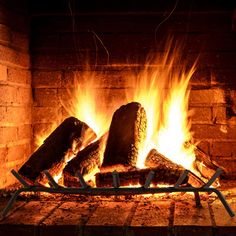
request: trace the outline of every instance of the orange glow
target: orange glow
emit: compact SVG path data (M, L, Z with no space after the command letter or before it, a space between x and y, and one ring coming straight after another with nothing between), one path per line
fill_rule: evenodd
M73 85L74 89L70 90L67 90L70 101L66 103L63 100L62 104L70 116L73 116L82 121L86 123L94 130L98 137L98 138L102 136L109 129L109 125L111 120L106 109L102 109L98 104L100 98L98 92L97 88L99 85L99 80L96 76L95 72L91 72L91 71L87 69L82 72L78 72L74 74L74 80Z
M195 71L195 63L191 68L187 69L183 64L180 64L181 52L181 47L173 47L172 40L169 40L164 55L156 57L155 60L150 60L146 63L141 71L134 73L132 69L127 72L127 80L129 80L129 85L126 91L127 96L126 101L127 103L132 101L139 102L145 109L147 116L147 134L144 146L140 151L137 163L137 168L145 168L145 160L150 150L154 148L160 153L174 162L181 165L185 168L194 171L193 164L195 157L194 151L195 145L184 145L188 142L193 140L191 131L190 114L188 110L188 102L190 90L189 86L189 82ZM86 123L96 132L98 138L108 131L111 120L112 113L102 106L98 105L104 100L103 96L98 94L100 83L96 72L93 72L88 68L80 72L75 72L72 88L67 90L68 95L66 101L62 100L61 102L69 116L73 116ZM106 142L101 143L101 162L102 160ZM92 179L94 172L87 176L86 180ZM134 81L134 85L130 87L130 81ZM55 179L59 179L60 175L55 175ZM117 103L116 110L121 105ZM73 157L71 157L65 162L67 163ZM99 171L95 169L95 174Z
M148 153L152 148L156 148L159 152L174 162L181 165L187 169L193 170L192 164L195 159L194 149L194 145L186 147L185 143L192 140L192 135L190 131L191 125L189 119L188 102L190 89L188 87L189 82L195 70L195 64L187 71L184 66L179 64L180 52L180 48L176 46L172 52L171 50L172 42L170 41L167 46L167 50L164 56L157 58L146 63L144 70L140 72L136 78L134 86L135 90L133 94L127 91L129 101L136 101L142 104L146 111L148 120L147 129L147 138L143 150L141 150L137 164L137 168L144 168L145 159Z

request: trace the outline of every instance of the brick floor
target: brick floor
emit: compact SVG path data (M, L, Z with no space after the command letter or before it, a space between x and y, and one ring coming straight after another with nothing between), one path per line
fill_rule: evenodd
M209 236L230 236L236 235L236 218L231 218L217 199L212 204L202 200L202 208L196 208L193 199L189 198L177 200L171 199L162 200L158 199L155 200L151 199L120 200L100 200L96 199L83 202L81 201L44 201L16 202L13 209L6 218L0 221L0 236L22 235L43 236L55 235L60 236L70 235L75 236L109 235L126 236L146 236L150 235L177 236L194 235ZM236 200L232 197L229 202L233 210L236 212ZM2 210L6 202L0 202L0 210Z

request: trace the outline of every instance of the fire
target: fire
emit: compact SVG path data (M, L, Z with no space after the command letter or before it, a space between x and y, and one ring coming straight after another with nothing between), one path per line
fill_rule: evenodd
M154 148L160 153L174 162L181 165L187 169L194 171L192 166L195 159L194 149L195 145L186 145L187 142L192 141L192 134L190 131L191 126L190 117L190 111L188 111L188 102L190 90L189 86L189 82L195 71L195 63L191 68L187 70L184 65L179 63L180 59L180 47L173 47L171 39L167 45L167 49L164 56L159 56L154 60L150 60L144 65L144 69L135 73L131 72L127 75L134 83L132 87L126 90L126 99L127 103L132 101L139 102L145 109L147 116L147 133L146 140L140 153L137 162L137 168L145 168L145 160L150 150ZM113 111L109 111L105 108L98 105L101 101L101 95L98 94L99 80L96 73L87 68L80 72L75 72L74 77L74 83L70 86L74 88L67 90L68 94L68 101L61 101L62 105L70 116L74 116L80 120L85 122L96 132L98 139L108 131ZM104 152L106 142L101 145L102 152ZM59 179L61 173L54 175ZM70 161L66 159L65 164ZM122 104L117 104L116 108ZM91 173L89 176L91 180Z
M195 64L188 71L182 66L176 65L180 57L180 47L177 47L171 52L171 40L167 46L167 51L163 57L158 57L153 61L146 63L144 70L136 76L136 82L134 85L135 91L132 95L128 90L127 92L129 101L135 101L140 102L145 109L147 114L147 138L143 150L141 150L137 164L137 168L145 168L144 162L148 153L152 148L156 148L159 152L174 162L181 165L187 169L193 170L192 164L195 160L194 145L188 146L184 144L192 140L192 134L190 131L191 125L189 117L191 113L188 111L189 87L189 82L195 70Z
M91 72L91 70L87 69L85 71L74 73L74 81L73 85L74 89L73 91L68 90L68 94L71 102L64 104L66 103L62 102L63 107L65 108L69 115L77 118L82 121L86 122L95 132L97 134L98 138L102 136L109 128L110 117L106 109L102 109L98 104L99 99L99 95L95 86L99 86L99 81L96 81L97 79L95 72Z

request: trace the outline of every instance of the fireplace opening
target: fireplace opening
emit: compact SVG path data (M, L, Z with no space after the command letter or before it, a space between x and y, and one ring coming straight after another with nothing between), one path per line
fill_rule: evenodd
M92 188L129 187L142 187L150 180L149 187L173 187L188 169L188 175L182 179L181 186L186 187L190 185L196 188L207 183L219 168L223 171L213 182L211 187L224 191L230 200L234 194L236 171L236 103L235 58L235 4L230 1L224 5L219 1L151 1L141 2L127 1L123 3L116 1L111 3L105 0L101 2L66 0L43 0L39 2L28 0L12 1L0 0L0 154L1 158L0 177L1 196L10 195L19 188L18 182L10 170L14 169L27 184L43 187L53 185L48 178L47 172L60 186L77 188L86 184ZM171 198L172 202L169 207L168 228L176 224L172 217L178 207L176 201L181 194L166 194L162 200ZM210 205L211 227L218 225L216 209ZM146 200L160 199L164 196L143 196ZM199 198L209 200L213 195L203 195ZM185 194L186 199L193 199L192 195ZM138 212L130 206L131 213ZM26 199L30 195L21 195ZM130 202L136 202L134 196Z

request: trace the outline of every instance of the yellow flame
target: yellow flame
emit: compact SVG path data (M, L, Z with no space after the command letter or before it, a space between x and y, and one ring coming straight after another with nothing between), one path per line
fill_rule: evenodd
M134 93L131 95L130 91L127 91L129 101L136 101L142 104L146 111L147 115L147 137L144 147L140 152L137 164L137 168L144 168L145 159L148 153L152 148L156 148L159 152L176 163L179 164L188 169L192 169L192 164L195 159L194 150L194 145L190 146L186 146L185 143L193 139L190 131L191 125L189 119L188 103L189 95L189 82L195 70L195 64L187 71L184 66L179 64L180 52L180 47L175 47L173 51L171 49L172 43L170 40L167 45L167 50L164 56L160 57L160 56L146 63L144 70L136 75L135 89Z
M149 151L153 148L174 162L188 169L192 169L192 164L195 159L194 150L194 145L184 145L188 142L192 140L192 133L190 132L191 124L189 118L188 103L190 87L189 89L189 82L195 70L195 63L188 71L184 65L180 63L181 53L181 47L173 47L172 40L169 39L164 56L159 56L154 60L150 60L145 64L143 69L137 73L132 73L133 69L129 70L130 71L127 75L129 82L134 81L133 87L128 86L126 92L127 96L126 101L128 102L135 101L140 103L145 109L147 116L147 137L144 146L140 151L137 163L137 168L145 168L145 160ZM99 105L104 98L101 94L98 94L100 84L97 74L88 68L82 71L74 73L74 79L73 88L68 90L68 101L61 101L69 116L73 116L87 123L96 133L99 138L108 130L110 123L113 111L109 111L104 107ZM117 103L117 107L113 107L116 109L122 104ZM105 143L102 149L104 152Z
M101 99L99 96L97 86L99 86L99 80L97 80L96 73L88 69L84 71L80 72L74 72L74 78L73 85L74 89L72 91L68 90L69 99L70 99L69 103L62 102L63 106L69 114L71 116L73 116L86 123L93 129L99 138L108 130L109 126L110 118L107 111L104 106L101 108L98 103Z

